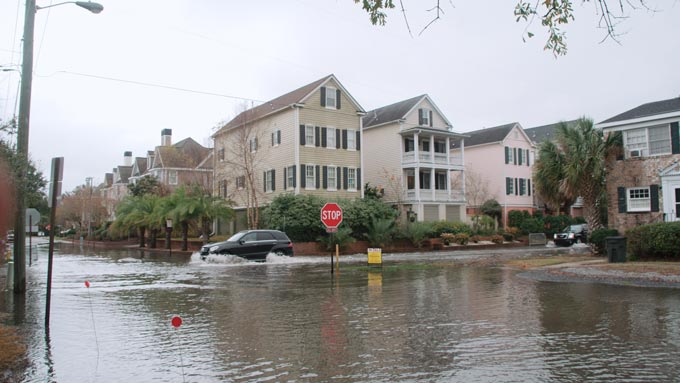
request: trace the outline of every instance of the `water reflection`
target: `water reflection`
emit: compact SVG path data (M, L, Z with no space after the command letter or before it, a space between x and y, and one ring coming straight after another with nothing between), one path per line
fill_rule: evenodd
M369 271L343 262L340 276L329 276L326 259L298 258L262 264L203 262L195 256L141 255L134 251L92 251L88 254L58 254L55 259L51 337L45 342L43 326L45 264L41 261L29 269L30 286L25 305L16 318L31 334L31 366L22 382L120 381L207 382L239 381L450 382L679 381L680 371L675 362L680 356L680 299L673 290L628 288L603 285L536 282L518 277L507 269L461 266L438 259L433 263L421 262L402 268L386 268ZM176 330L169 323L174 314L183 317L184 324ZM92 284L89 290L83 285L86 279Z

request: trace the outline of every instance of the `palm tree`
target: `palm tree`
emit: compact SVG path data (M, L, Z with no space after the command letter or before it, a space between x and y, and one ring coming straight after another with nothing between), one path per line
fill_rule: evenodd
M597 229L602 227L600 203L605 192L606 158L613 153L620 144L620 136L612 135L605 138L600 130L595 129L592 120L587 118L581 118L571 127L561 122L557 129L557 138L554 148L547 144L540 149L546 149L545 158L542 151L538 161L535 180L541 196L553 202L563 196L565 200L582 197L585 218L591 230Z
M149 224L148 216L153 214L156 204L156 197L152 196L141 196L143 197L128 196L121 201L116 210L116 219L112 225L113 231L128 231L134 228L138 229L139 241L139 247L145 247L145 238L146 230Z
M566 212L571 205L575 202L575 198L568 196L560 190L560 184L562 179L564 179L564 166L566 161L565 156L556 143L552 141L545 141L539 147L538 159L534 165L534 179L536 192L547 205L550 209L555 211L559 214L562 208Z

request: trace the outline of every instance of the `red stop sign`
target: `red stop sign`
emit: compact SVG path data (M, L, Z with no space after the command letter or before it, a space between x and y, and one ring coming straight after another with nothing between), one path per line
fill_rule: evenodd
M343 213L341 208L335 203L326 203L322 208L320 212L320 217L323 224L328 228L336 228L342 222L343 218Z

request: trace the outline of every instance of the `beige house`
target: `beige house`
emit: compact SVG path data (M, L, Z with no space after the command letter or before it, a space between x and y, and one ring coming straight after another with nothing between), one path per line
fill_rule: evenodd
M214 133L214 194L234 200L237 213L253 205L255 199L261 208L278 195L286 193L315 195L328 200L362 197L362 136L361 117L364 113L363 109L343 86L333 74L323 78L253 108L244 111ZM242 228L243 220L237 217L236 224L230 231Z
M464 183L453 183L453 179L464 179L463 148L464 135L453 132L451 124L427 94L415 97L370 111L363 118L363 124L365 177L366 181L384 191L384 202L398 205L404 217L419 221L466 221ZM453 154L447 149L456 143L461 149L457 154Z

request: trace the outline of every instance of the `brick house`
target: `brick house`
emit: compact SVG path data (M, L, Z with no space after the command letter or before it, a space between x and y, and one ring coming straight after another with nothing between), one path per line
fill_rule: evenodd
M452 125L428 95L422 95L367 112L363 118L364 156L366 181L385 190L384 202L399 205L403 217L411 216L414 220L423 221L466 221L465 206L464 182L454 183L452 179L464 179L463 150L454 155L447 149L453 145L463 148L464 135L452 132ZM458 173L454 178L451 173Z
M627 229L640 225L655 222L679 220L680 200L680 97L643 104L599 123L596 127L601 128L606 135L617 131L622 133L624 151L622 156L608 163L607 187L609 228L614 228L623 233Z
M361 120L364 110L339 81L335 76L331 74L253 108L243 111L213 134L215 155L214 164L214 194L234 201L237 218L229 227L223 226L218 229L220 233L239 230L245 227L245 212L254 196L260 207L266 206L272 199L283 193L292 193L298 195L315 195L327 200L335 200L343 198L359 198L363 197L362 176L362 129Z

